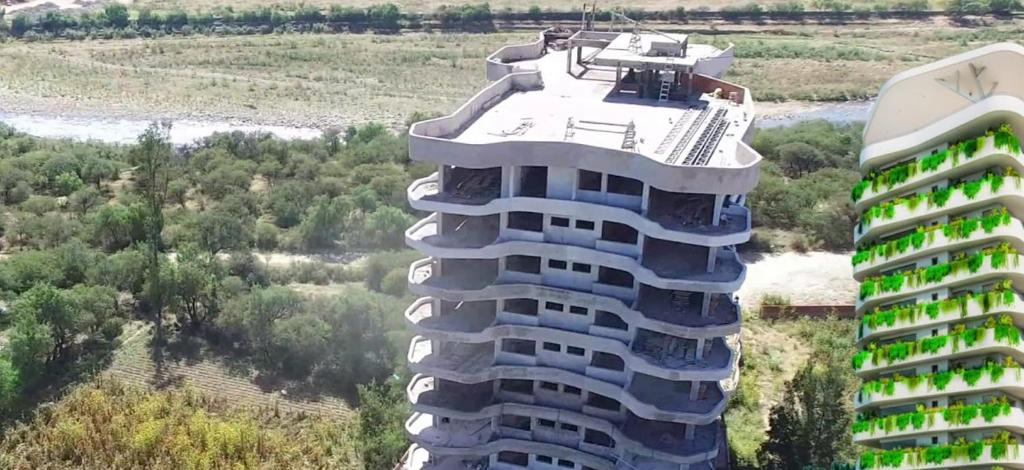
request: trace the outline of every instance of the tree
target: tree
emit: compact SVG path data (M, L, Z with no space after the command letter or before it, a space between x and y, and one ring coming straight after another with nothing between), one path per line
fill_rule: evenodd
M803 142L792 142L781 145L777 149L780 164L784 167L786 176L793 178L799 178L805 174L813 172L821 168L825 167L828 163L824 155L817 149Z
M47 359L54 346L48 328L33 315L16 315L14 321L14 325L9 334L8 341L8 350L11 363L18 372L20 382L25 386L29 386L41 377L45 370Z
M102 15L102 17L106 24L113 28L120 29L127 28L129 21L129 13L127 7L123 4L114 2L105 6Z
M102 195L95 187L87 186L79 189L70 195L68 199L68 205L81 215L85 215L89 210L101 203Z
M66 293L48 284L38 284L22 294L16 301L12 309L16 317L32 317L39 323L49 327L49 335L52 341L52 348L45 362L53 362L64 358L68 349L72 344L76 336L85 329L86 323Z
M768 439L761 446L758 457L762 468L773 470L800 470L807 466L829 468L834 462L841 463L852 453L850 429L852 414L848 407L848 394L852 382L848 366L838 358L824 360L809 360L788 385L782 401L772 408L769 420Z
M167 193L168 177L168 168L172 154L169 138L170 124L152 123L138 139L138 143L129 154L132 164L137 166L136 173L139 189L142 193L146 208L144 222L145 232L149 250L148 257L147 296L156 326L156 344L161 346L163 339L162 324L161 322L164 296L163 287L160 277L160 251L162 247L162 234L164 223L163 208ZM106 6L107 10L114 6L126 7L116 3Z
M81 170L81 179L85 182L94 186L97 190L101 189L101 184L103 180L115 180L118 176L118 165L113 161L101 158L89 158L83 164Z
M246 296L231 300L225 307L224 311L216 320L217 324L224 332L241 340L254 350L262 354L262 359L267 363L273 363L271 356L273 343L272 330L275 322L292 316L302 311L303 299L299 294L287 288L281 287L270 287L268 288L255 288Z
M405 229L413 223L413 217L396 207L385 206L370 214L367 220L367 237L363 239L364 243L368 242L374 246L386 248L397 248L403 245Z
M358 387L359 407L357 434L357 448L367 470L385 470L393 468L409 445L404 428L404 422L409 413L407 400L398 380L392 380L386 383L363 385Z
M303 181L291 180L275 186L269 193L267 205L269 210L274 217L274 222L278 227L286 228L299 224L306 209L310 205L312 191L309 184Z
M247 221L217 208L201 212L194 218L193 237L198 247L213 255L228 250L248 248L251 240L251 220Z
M314 201L312 206L308 211L306 217L298 227L299 234L305 249L312 250L333 247L334 243L340 238L344 225L344 219L349 211L349 204L340 198L330 199L324 196L318 196Z
M223 275L216 259L212 253L203 253L193 247L185 246L178 253L176 263L165 265L165 272L163 276L171 289L170 301L180 324L186 324L194 329L199 329L219 311L219 285Z

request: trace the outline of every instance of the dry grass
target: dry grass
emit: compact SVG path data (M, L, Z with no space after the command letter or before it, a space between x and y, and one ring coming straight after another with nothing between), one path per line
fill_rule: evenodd
M399 123L416 111L448 111L485 84L482 58L505 44L519 42L534 34L421 34L394 36L362 35L282 35L239 37L195 37L136 40L8 44L1 48L0 97L8 109L19 107L67 111L79 109L132 116L208 119L244 119L256 122L326 127L370 120Z

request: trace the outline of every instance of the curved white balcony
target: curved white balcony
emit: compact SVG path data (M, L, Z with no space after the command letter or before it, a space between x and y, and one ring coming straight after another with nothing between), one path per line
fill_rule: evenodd
M990 393L998 391L1020 398L1024 398L1024 379L1019 368L1007 368L999 379L993 382L988 373L983 372L981 378L972 386L967 384L961 375L955 375L943 390L939 390L923 380L913 388L902 382L895 383L892 394L879 393L868 393L862 390L855 395L855 409L859 412L886 407L920 403L926 400L938 397Z
M603 432L611 436L615 443L613 450L643 455L659 460L681 464L700 462L715 458L718 450L716 436L718 423L697 427L693 440L683 439L685 432L678 424L653 422L636 418L630 418L620 424L576 411L533 404L506 402L501 403L489 402L468 410L464 403L468 397L460 397L434 391L434 377L416 375L407 388L407 394L415 410L425 413L462 420L473 420L496 417L505 414L534 417L569 423L588 429ZM453 405L462 408L458 410L451 409Z
M964 313L958 308L946 311L940 308L939 314L933 319L921 312L915 320L910 321L897 319L892 326L880 325L873 329L865 324L861 324L857 344L862 346L882 336L890 337L939 325L990 316L1010 315L1018 326L1024 328L1024 302L1019 295L1015 295L1015 299L1012 303L994 305L985 311L979 301L972 299L967 301L967 307Z
M1024 174L1024 155L997 148L994 143L994 139L989 137L970 159L962 155L958 157L959 163L954 163L952 155L932 171L921 171L902 182L891 187L880 187L877 192L869 186L855 205L855 211L860 212L871 206L881 202L894 194L904 194L912 189L931 185L937 182L975 173L990 168L1013 168L1020 174Z
M948 423L941 411L933 412L930 417L926 417L926 423L919 429L914 428L911 423L904 429L893 428L890 432L880 429L871 430L855 433L852 438L856 444L877 447L881 446L883 440L889 440L899 438L909 438L924 435L949 432L981 431L992 429L999 429L1024 434L1024 410L1013 406L1008 415L1000 415L995 417L990 421L986 421L980 414L966 424Z
M632 348L619 340L594 336L588 334L545 327L518 325L500 325L490 327L479 333L434 336L429 333L414 338L412 347L417 345L417 339L424 338L464 345L486 344L490 347L477 353L490 358L492 366L495 360L494 342L503 339L520 339L540 342L544 341L581 347L616 356L624 362L623 375L638 372L673 381L688 380L715 381L727 379L737 365L738 355L730 344L738 344L739 337L709 339L711 347L700 359L695 356L698 352L678 348L674 337L658 334L649 334L633 342ZM466 359L471 363L476 363L476 359Z
M921 201L913 210L906 204L896 205L892 218L877 217L869 223L855 226L855 245L875 239L880 235L914 227L928 220L947 214L962 213L995 205L1005 205L1016 219L1020 219L1024 214L1024 195L1021 177L1004 177L1002 184L997 191L992 191L989 184L984 184L980 191L973 198L969 198L960 190L954 190L943 207L929 207L928 201Z
M1001 242L1009 243L1020 252L1024 252L1024 225L1020 220L1011 217L1009 224L997 226L987 233L980 227L973 232L969 237L960 239L950 239L946 237L942 230L935 230L933 235L924 235L933 237L930 241L926 240L920 249L916 249L910 244L904 252L890 257L878 256L853 266L854 278L859 281L883 271L908 263L916 259L927 257L939 253L960 251L972 246Z
M746 268L734 251L718 252L715 270L709 274L703 262L672 265L673 258L668 256L649 261L654 270L627 256L610 254L596 250L531 242L510 242L509 248L515 245L516 249L509 253L567 260L587 260L591 263L628 272L634 276L634 284L639 283L663 289L700 292L731 293L739 289L745 277ZM446 291L479 291L490 285L503 283L497 274L459 270L455 273L445 273L434 277L432 266L434 259L426 258L411 264L408 280L411 290L420 295L441 295ZM631 291L636 288L612 286ZM490 256L468 259L495 259Z
M871 296L864 300L858 299L856 306L857 312L862 313L873 309L878 306L882 305L925 292L943 288L954 289L959 286L975 284L1004 279L1010 279L1018 290L1024 290L1024 274L1021 270L1020 263L1022 255L1007 255L1005 265L998 268L991 267L991 256L985 256L980 267L973 273L966 269L948 275L938 282L930 283L917 283L913 285L909 285L905 282L902 288L894 292L881 292Z
M609 327L596 324L593 318L589 319L590 324L589 333L595 336L632 338L640 328L686 338L712 338L734 335L740 331L741 323L738 305L726 295L720 294L713 299L707 316L701 316L699 311L688 312L669 305L655 305L656 300L641 299L639 310L631 309L619 300L609 297L563 290L556 295L551 290L546 290L531 298L540 301L567 302L573 305L581 305L616 314L627 324L625 333L606 331ZM497 324L497 311L481 312L467 310L440 315L435 310L431 297L423 297L414 302L405 312L405 318L417 333L438 338L447 338L458 341L466 341L470 336L482 333ZM540 321L540 326L558 328ZM516 285L500 285L512 289Z
M533 454L540 454L568 460L597 469L616 470L614 455L609 454L600 456L571 447L557 444L503 436L501 432L492 430L490 418L479 424L483 427L462 433L450 433L434 425L435 416L415 411L405 424L406 431L414 442L434 455L443 456L487 456L503 451L512 451Z
M951 457L938 464L928 464L911 457L905 457L904 463L897 467L884 467L879 465L873 468L904 470L930 470L934 469L985 470L996 468L1005 468L1020 469L1024 468L1024 445L1009 445L1004 456L997 459L991 456L991 447L986 445L980 457L974 460L967 457Z
M982 357L988 354L1005 354L1012 357L1019 362L1024 362L1024 344L1012 345L994 339L994 330L986 330L985 338L968 347L959 339L959 348L954 352L954 338L949 338L946 345L933 353L919 353L908 356L905 360L890 362L883 359L878 365L872 363L870 357L866 360L861 368L854 372L862 378L870 378L882 373L895 369L899 370L940 360L954 361L958 359L972 357Z
M519 196L502 199L491 193L474 196L461 195L457 196L440 190L438 174L434 174L414 181L407 190L408 201L414 209L431 212L438 212L474 216L483 216L515 211L565 215L574 214L585 214L588 218L619 223L633 227L639 232L652 237L689 244L705 246L730 246L749 242L751 226L749 209L735 204L724 209L719 225L703 224L683 224L679 218L661 214L655 215L653 219L631 210L619 207L583 201ZM419 242L429 235L436 235L436 227L432 233L418 225L406 232L407 240ZM424 226L430 222L420 221Z
M414 372L463 383L476 383L504 379L540 380L568 384L615 399L635 414L645 419L695 424L710 424L724 411L729 395L717 381L709 387L703 396L691 401L688 391L674 391L673 381L635 374L627 389L623 389L621 385L597 379L584 374L567 370L530 364L522 365L493 365L493 346L465 345L457 351L451 348L442 355L434 354L430 342L420 338L413 338L408 357L410 369Z

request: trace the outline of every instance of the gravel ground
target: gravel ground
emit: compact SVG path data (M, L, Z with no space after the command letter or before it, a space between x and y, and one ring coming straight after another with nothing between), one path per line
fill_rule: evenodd
M738 293L742 306L748 309L757 305L762 295L769 294L778 294L789 298L794 305L849 305L855 302L858 285L852 276L851 253L810 252L805 254L786 252L786 253L757 256L753 259L745 259L747 266L746 280Z

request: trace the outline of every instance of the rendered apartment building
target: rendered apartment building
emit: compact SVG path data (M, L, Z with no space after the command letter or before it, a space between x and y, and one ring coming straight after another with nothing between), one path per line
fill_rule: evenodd
M860 219L853 235L858 249L853 260L854 277L861 283L857 308L862 315L853 367L864 382L854 398L858 417L853 427L853 441L870 449L860 457L860 468L954 468L959 469L1024 468L1024 454L1019 447L1024 426L1021 330L1024 308L1020 294L1024 280L1019 252L1024 246L1021 173L1023 164L1018 133L1024 126L1024 48L1015 44L995 44L901 73L883 86L865 129L860 164L864 178L852 193Z
M747 145L753 133L754 108L747 89L718 79L732 61L731 50L689 43L685 35L663 35L637 26L630 32L542 33L536 42L502 48L486 60L489 85L450 115L414 124L410 132L410 154L413 160L437 164L437 173L414 182L407 191L411 207L430 214L406 231L407 243L427 256L410 267L409 288L420 297L405 314L416 335L407 354L414 377L406 390L414 412L405 425L413 443L404 465L407 469L720 469L728 455L721 415L738 381L740 314L734 295L746 274L735 247L749 239L750 219L744 197L757 183L760 156Z

